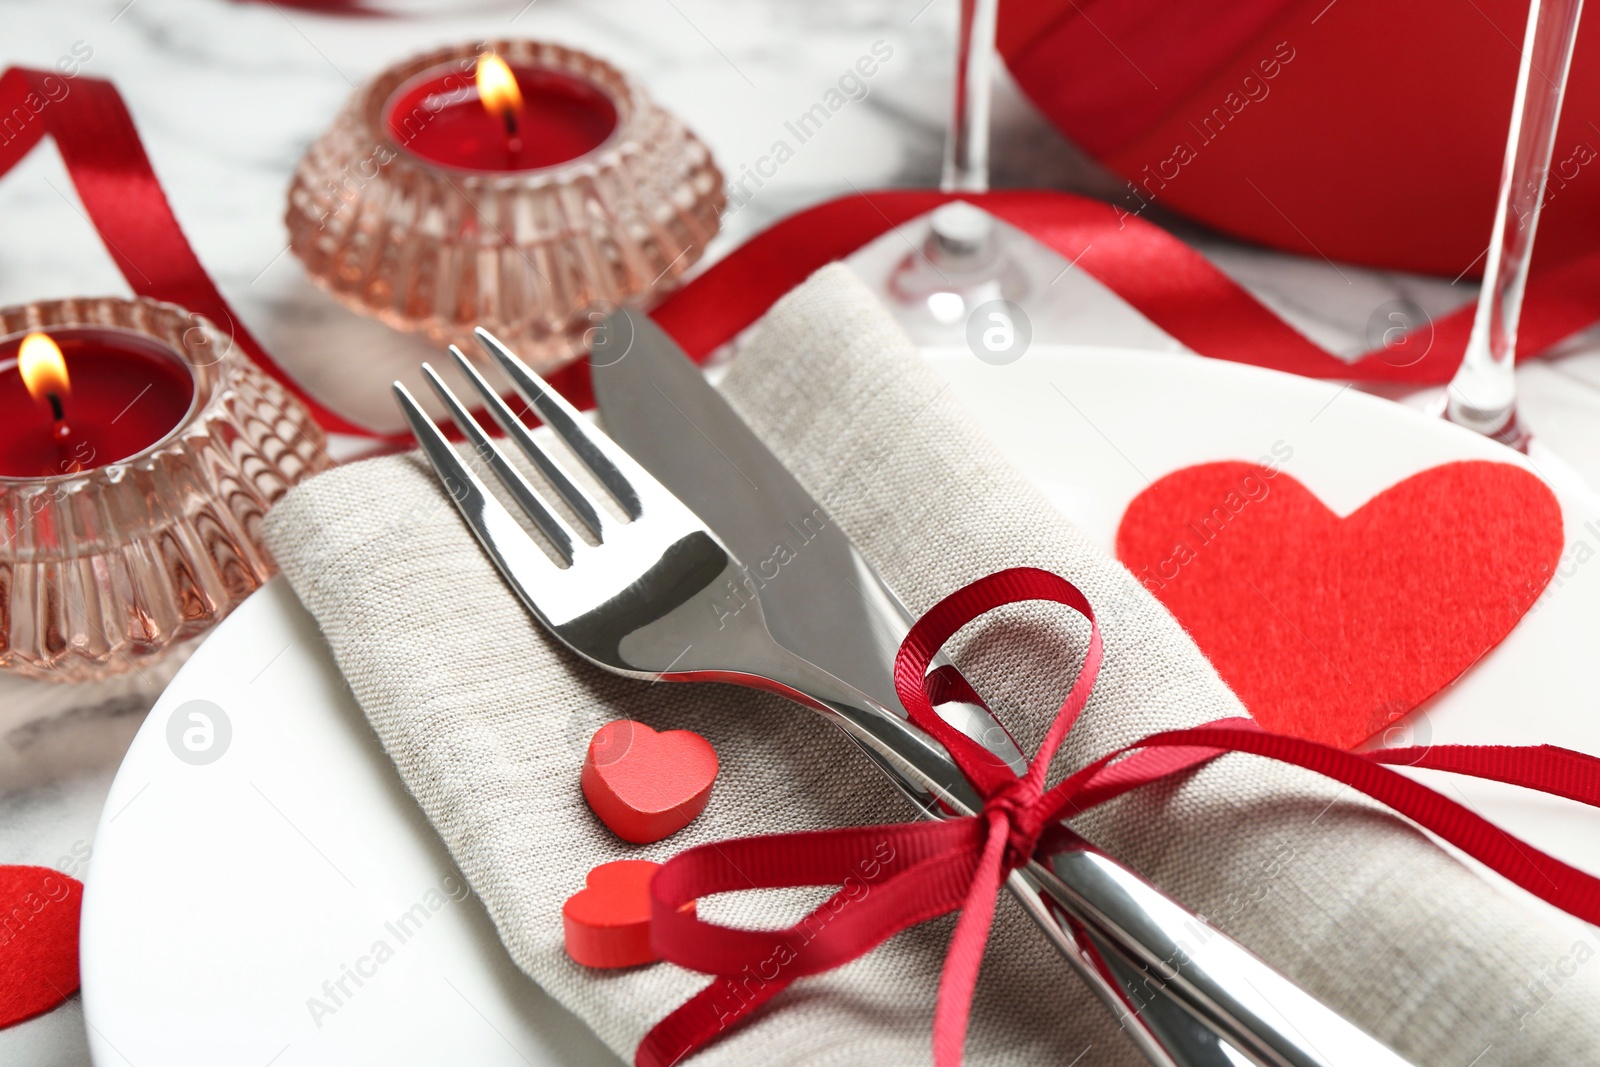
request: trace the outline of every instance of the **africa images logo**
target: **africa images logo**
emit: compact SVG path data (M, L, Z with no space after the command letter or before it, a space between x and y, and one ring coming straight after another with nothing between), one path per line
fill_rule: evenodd
M166 735L169 748L178 759L193 766L203 766L215 762L225 754L232 740L231 720L219 705L207 700L196 699L184 702L174 709L167 722Z

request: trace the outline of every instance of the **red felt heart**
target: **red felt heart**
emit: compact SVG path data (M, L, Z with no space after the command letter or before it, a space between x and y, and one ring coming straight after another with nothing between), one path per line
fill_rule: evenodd
M562 909L566 951L573 960L585 966L597 968L629 967L655 961L658 957L650 944L651 904L648 891L650 880L661 865L647 860L623 860L602 864L592 869L586 879L586 888L566 900ZM693 912L692 902L683 910Z
M1173 472L1145 489L1127 508L1117 535L1117 556L1186 628L1258 722L1270 729L1349 748L1361 743L1439 691L1506 636L1551 579L1564 542L1560 505L1545 483L1518 466L1475 461L1444 464L1403 480L1341 519L1295 479L1270 467L1238 462L1209 463Z
M581 777L583 793L593 811L615 834L638 845L660 840L683 828L704 809L719 766L715 750L703 737L691 731L678 730L659 733L642 723L621 719L602 726L590 741Z
M79 988L78 947L79 917L83 886L79 881L49 868L26 866L0 866L0 1029L49 1011L64 1001Z

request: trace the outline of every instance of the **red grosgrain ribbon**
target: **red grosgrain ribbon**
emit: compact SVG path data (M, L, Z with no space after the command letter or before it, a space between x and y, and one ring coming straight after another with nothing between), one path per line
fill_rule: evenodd
M1600 807L1600 759L1556 747L1456 746L1398 748L1360 754L1264 730L1243 717L1156 733L1101 757L1047 790L1046 769L1089 699L1101 661L1101 639L1091 606L1075 585L1048 571L1018 567L982 578L943 599L918 621L902 643L895 666L896 690L912 721L942 743L985 800L978 815L943 820L740 839L691 848L665 864L652 881L652 942L662 958L716 979L650 1030L635 1053L636 1067L669 1067L706 1045L798 978L846 964L907 927L960 909L939 986L933 1032L934 1062L942 1067L960 1064L971 1002L1000 887L1007 873L1027 862L1046 826L1227 752L1251 753L1312 770L1376 799L1541 898L1592 924L1600 920L1600 881L1505 833L1467 808L1385 766L1400 765L1459 773L1524 786ZM966 624L1003 605L1037 599L1076 609L1092 626L1084 663L1026 772L1020 776L935 714L929 692L952 684L929 666L942 645ZM843 887L800 922L782 931L722 927L679 909L692 900L728 891L832 885Z
M846 196L791 215L743 245L664 302L651 314L698 361L757 320L776 300L826 263L846 256L873 239L953 199L968 200L1033 237L1099 280L1163 330L1202 355L1327 379L1428 384L1447 383L1461 361L1474 310L1470 304L1414 332L1403 346L1377 349L1351 362L1330 354L1299 333L1193 249L1159 227L1102 202L1059 192L1023 190L954 194L917 190L885 190ZM1600 319L1600 251L1549 269L1538 269L1527 293L1518 359L1533 357ZM576 364L563 373L562 390L589 403L587 368Z
M53 137L86 213L121 273L137 295L176 304L207 317L227 333L252 360L292 392L327 430L371 436L371 431L351 423L317 401L293 380L249 333L208 276L182 232L149 161L123 99L111 82L88 77L65 78L57 73L13 67L0 76L0 116L7 120L0 132L0 176L28 154L47 132Z
M774 302L820 267L954 198L971 201L1035 238L1096 278L1173 337L1200 354L1322 378L1427 384L1447 382L1462 358L1473 310L1466 307L1426 326L1427 336L1347 362L1317 347L1183 242L1154 225L1105 203L1058 192L1019 190L954 195L922 190L891 190L847 196L801 211L753 238L661 304L652 315L698 361L758 319ZM329 431L379 437L323 406L292 378L248 332L203 269L170 208L121 96L108 81L13 67L0 76L0 175L11 169L47 132L54 138L89 218L134 292L195 310L225 328L249 357L300 399ZM1600 251L1533 274L1519 336L1521 359L1540 352L1600 319L1600 256ZM580 360L549 375L551 383L582 408L594 404L587 365Z

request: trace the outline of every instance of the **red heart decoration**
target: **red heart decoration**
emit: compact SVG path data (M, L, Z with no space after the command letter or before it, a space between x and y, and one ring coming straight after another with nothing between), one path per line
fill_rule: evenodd
M644 860L621 860L602 864L592 869L587 876L585 889L567 899L562 910L566 951L574 961L592 968L614 968L634 966L655 961L658 957L650 944L651 904L648 891L650 881L660 864ZM692 901L684 910L693 912Z
M1561 507L1545 483L1518 466L1474 460L1444 464L1404 479L1342 519L1293 478L1271 467L1239 462L1208 463L1174 472L1152 484L1128 506L1117 534L1117 556L1184 626L1258 722L1267 728L1349 748L1371 737L1450 683L1506 636L1550 581L1563 547Z
M83 885L79 881L50 868L27 866L0 866L0 1029L54 1009L79 989L78 932Z
M658 841L683 828L704 809L719 767L715 750L703 737L687 729L659 733L638 721L618 720L601 727L591 738L581 776L582 792L593 811L615 834L632 843L643 844Z

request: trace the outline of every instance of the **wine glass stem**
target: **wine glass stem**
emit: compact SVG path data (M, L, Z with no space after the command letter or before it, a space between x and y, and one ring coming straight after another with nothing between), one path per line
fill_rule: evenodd
M1583 0L1531 0L1494 222L1475 317L1463 361L1449 387L1446 411L1450 420L1491 436L1515 433L1514 357L1520 312Z
M999 0L959 0L959 15L954 96L949 135L946 142L941 189L946 192L985 192L988 188L988 156L993 62Z

